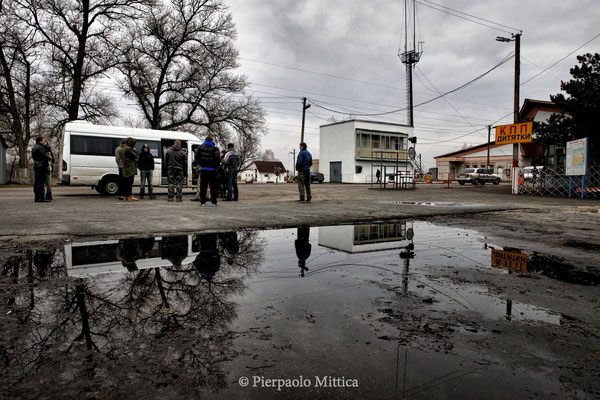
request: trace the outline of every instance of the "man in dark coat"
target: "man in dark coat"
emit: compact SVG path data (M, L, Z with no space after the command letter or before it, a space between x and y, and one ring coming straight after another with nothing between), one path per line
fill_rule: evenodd
M140 193L139 197L144 199L145 191L145 182L147 179L148 185L148 191L149 199L154 199L152 181L153 172L154 168L154 158L150 151L148 145L144 144L141 152L138 157L138 168L140 171Z
M216 171L220 163L220 152L213 141L212 136L207 136L204 143L197 148L195 154L195 159L197 163L201 168L200 175L201 182L200 191L200 198L201 206L205 206L207 187L210 186L211 198L212 206L217 206L218 186L217 184Z
M35 202L50 202L45 197L44 188L49 170L49 163L52 159L50 154L46 150L47 143L48 143L44 137L38 137L32 151L32 158L34 162L34 188Z
M136 148L135 150L136 138L128 137L125 145L122 149L122 161L123 165L122 170L122 178L123 190L122 195L126 201L137 201L139 198L132 196L132 187L134 179L137 174L137 166L138 154Z
M227 152L221 163L225 168L227 184L227 194L226 201L238 201L238 195L237 174L239 167L239 154L235 151L233 143L229 143Z
M46 152L50 159L48 160L49 166L46 174L45 185L44 183L45 189L45 199L51 201L52 201L51 177L51 176L53 165L55 161L50 145L49 145L47 141L45 147Z
M187 170L187 154L181 147L181 141L175 140L173 146L168 151L166 155L168 186L168 201L173 202L175 197L178 202L182 202L182 189L185 171Z
M298 202L305 202L305 193L306 195L306 202L309 203L311 202L311 190L310 185L311 181L310 174L310 168L312 165L312 155L307 150L307 144L303 142L299 144L300 151L298 155L296 164L296 168L298 175L297 179L298 183L299 192L300 196Z

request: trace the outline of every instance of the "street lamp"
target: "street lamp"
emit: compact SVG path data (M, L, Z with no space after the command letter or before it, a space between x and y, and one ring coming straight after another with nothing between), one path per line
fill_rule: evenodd
M508 42L515 41L515 62L514 85L514 97L513 122L518 124L519 120L519 98L520 76L520 39L522 34L520 31L519 33L513 34L511 38L502 37L500 36L496 37L496 41L503 42ZM515 143L513 146L513 172L514 168L518 167L519 153L519 144Z
M304 142L304 137L305 119L305 114L307 109L311 107L311 105L309 104L307 104L307 98L305 97L302 98L303 104L302 120L301 137L301 143Z

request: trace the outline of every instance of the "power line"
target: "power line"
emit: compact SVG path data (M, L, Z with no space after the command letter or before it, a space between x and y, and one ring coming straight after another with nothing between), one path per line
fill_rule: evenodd
M247 61L282 68L313 74L354 82L375 86L382 87L390 89L399 90L403 90L404 88L395 87L387 85L365 81L352 78L345 77L337 75L325 73L304 69L273 63L244 58L239 59Z
M505 25L470 14L445 6L432 2L428 0L421 0L427 2L415 1L422 5L453 16L496 30L510 34L512 34L516 31L522 32L522 30L512 27ZM512 30L512 32L493 26L480 22L474 20L466 17L466 16L490 23L502 27L507 28Z
M600 37L600 33L599 33L589 40L568 54L540 72L520 84L520 86L522 86L534 79L540 75L553 67L573 54L597 38Z
M432 144L443 143L451 141L470 135L478 132L487 127L484 127L479 129L465 134L451 139L443 140L430 143L428 144ZM507 117L513 114L512 112L503 116L495 121L491 124L489 125L494 125L498 122Z
M513 53L506 56L506 57L493 67L482 74L473 79L466 83L458 87L440 95L426 101L419 103L413 107L418 107L432 102L449 94L453 93L466 87L474 83L490 73L514 57ZM390 114L395 113L406 110L406 107L386 112L376 113L350 113L351 115L360 116L376 116ZM314 100L316 99L311 99L311 103L319 107L335 113L344 114L348 115L348 113L342 111L330 109L321 105L317 104L319 102Z

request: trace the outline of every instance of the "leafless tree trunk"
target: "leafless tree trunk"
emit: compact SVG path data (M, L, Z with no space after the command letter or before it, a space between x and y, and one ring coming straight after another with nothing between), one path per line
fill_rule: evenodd
M135 100L150 128L166 130L187 130L199 134L209 133L221 144L231 141L239 145L248 138L257 138L264 132L264 112L258 101L244 92L247 86L245 77L234 74L233 70L238 67L237 60L238 54L233 42L236 34L230 13L222 0L171 0L171 2L152 7L146 17L129 28L127 43L122 54L123 61L119 67L123 77L120 84L126 95Z
M49 67L47 78L56 86L46 94L49 104L63 111L64 115L60 124L68 120L87 119L96 120L115 116L116 112L108 96L102 94L94 85L100 77L105 76L118 62L115 49L120 42L117 37L121 27L133 19L143 4L149 4L152 0L14 0L19 8L18 15L23 22L34 28L47 48L49 59Z

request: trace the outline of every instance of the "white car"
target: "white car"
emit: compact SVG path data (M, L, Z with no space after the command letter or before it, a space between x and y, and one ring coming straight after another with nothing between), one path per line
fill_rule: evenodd
M460 185L464 185L466 183L471 183L474 185L489 183L496 185L500 184L501 180L500 175L493 173L493 171L482 168L477 169L473 168L467 168L459 174L456 179Z

